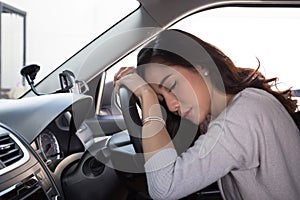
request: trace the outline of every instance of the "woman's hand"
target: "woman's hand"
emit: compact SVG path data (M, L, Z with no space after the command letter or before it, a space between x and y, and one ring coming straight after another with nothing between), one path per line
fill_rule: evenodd
M142 106L142 118L145 119L152 117L163 119L162 111L157 96L155 92L149 84L145 82L145 80L137 74L134 67L122 67L114 76L115 89L118 91L120 86L124 85L136 95L139 99ZM174 148L173 144L165 126L165 124L160 121L154 120L150 120L145 124L143 124L142 129L142 145L144 154L145 162L153 155L158 151L165 148Z
M123 85L125 86L134 93L136 97L138 97L140 102L144 95L156 95L154 91L146 81L136 73L136 69L133 67L121 67L114 77L115 89L117 92L122 84Z

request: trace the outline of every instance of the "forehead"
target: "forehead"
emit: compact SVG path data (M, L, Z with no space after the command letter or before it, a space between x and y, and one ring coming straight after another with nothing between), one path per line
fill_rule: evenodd
M160 64L159 64L153 63L155 64L150 64L146 66L145 71L145 78L148 83L154 83L159 84L166 76L173 77L184 77L188 70L180 66L171 66Z

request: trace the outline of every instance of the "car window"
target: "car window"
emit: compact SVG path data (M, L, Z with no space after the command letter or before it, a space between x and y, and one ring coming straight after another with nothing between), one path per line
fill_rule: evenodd
M249 7L245 8L237 7L228 7L210 10L194 14L182 20L171 27L185 30L198 36L202 39L215 45L227 54L235 63L238 67L247 67L256 68L258 64L257 58L260 62L260 70L267 78L279 77L280 86L285 88L293 86L294 89L300 88L300 81L296 72L300 62L298 58L300 41L299 35L300 29L298 25L300 22L300 8L277 8Z
M239 67L244 67L257 68L260 62L260 70L267 78L278 77L279 89L286 89L291 87L294 89L300 89L300 83L297 72L297 69L300 64L298 49L300 45L300 29L298 25L300 22L300 15L299 8L274 8L242 7L226 7L224 8L219 8L196 13L187 17L173 25L169 28L181 29L196 35L202 39L215 45L227 54L235 63ZM112 85L113 76L121 66L136 66L136 56L139 50L136 50L108 70L105 83L105 90L109 91ZM112 94L112 90L106 95L106 99L113 99L113 96L107 97ZM107 102L103 104L102 109L107 110ZM108 114L105 110L104 114Z
M116 95L113 91L114 87L113 82L115 73L122 67L127 66L136 66L136 61L138 50L137 50L132 53L131 53L123 59L113 66L106 71L105 82L102 100L101 99L101 104L100 111L97 112L101 115L121 115L121 113L119 107L118 97Z
M1 33L1 52L0 75L0 98L18 98L30 88L24 78L20 75L20 71L24 65L35 64L39 65L40 69L33 83L37 83L44 78L82 48L119 21L139 7L139 2L135 0L123 1L114 0L105 2L96 0L85 1L81 0L51 1L43 2L31 0L26 1L4 0L0 6L1 23L0 27ZM46 93L53 92L45 89L40 93ZM78 65L84 59L80 58L76 63ZM53 82L58 80L56 76ZM72 68L68 65L68 69Z

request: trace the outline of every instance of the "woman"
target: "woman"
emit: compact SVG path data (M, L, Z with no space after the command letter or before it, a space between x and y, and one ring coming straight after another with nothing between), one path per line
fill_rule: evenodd
M300 195L300 175L298 171L300 164L300 141L297 114L297 102L291 99L291 90L281 92L272 89L276 84L276 79L266 79L258 70L239 68L221 51L214 46L188 33L178 30L165 30L139 52L137 70L133 67L122 67L115 76L116 89L121 85L128 87L139 99L141 104L143 121L142 135L143 147L146 162L145 167L150 195L155 199L179 199L199 190L218 180L223 199L298 199ZM183 153L178 154L172 141L173 131L177 130L169 126L179 125L178 118L190 121L206 133L202 135ZM163 118L164 111L173 115L175 120L168 119L167 124ZM185 132L186 137L193 133Z

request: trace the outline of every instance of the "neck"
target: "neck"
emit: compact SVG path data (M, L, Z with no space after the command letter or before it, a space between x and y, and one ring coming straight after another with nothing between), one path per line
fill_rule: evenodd
M211 113L213 117L214 118L218 116L226 107L230 101L232 99L233 95L229 95L223 92L218 90L219 89L212 88L211 95L212 102L211 103Z

